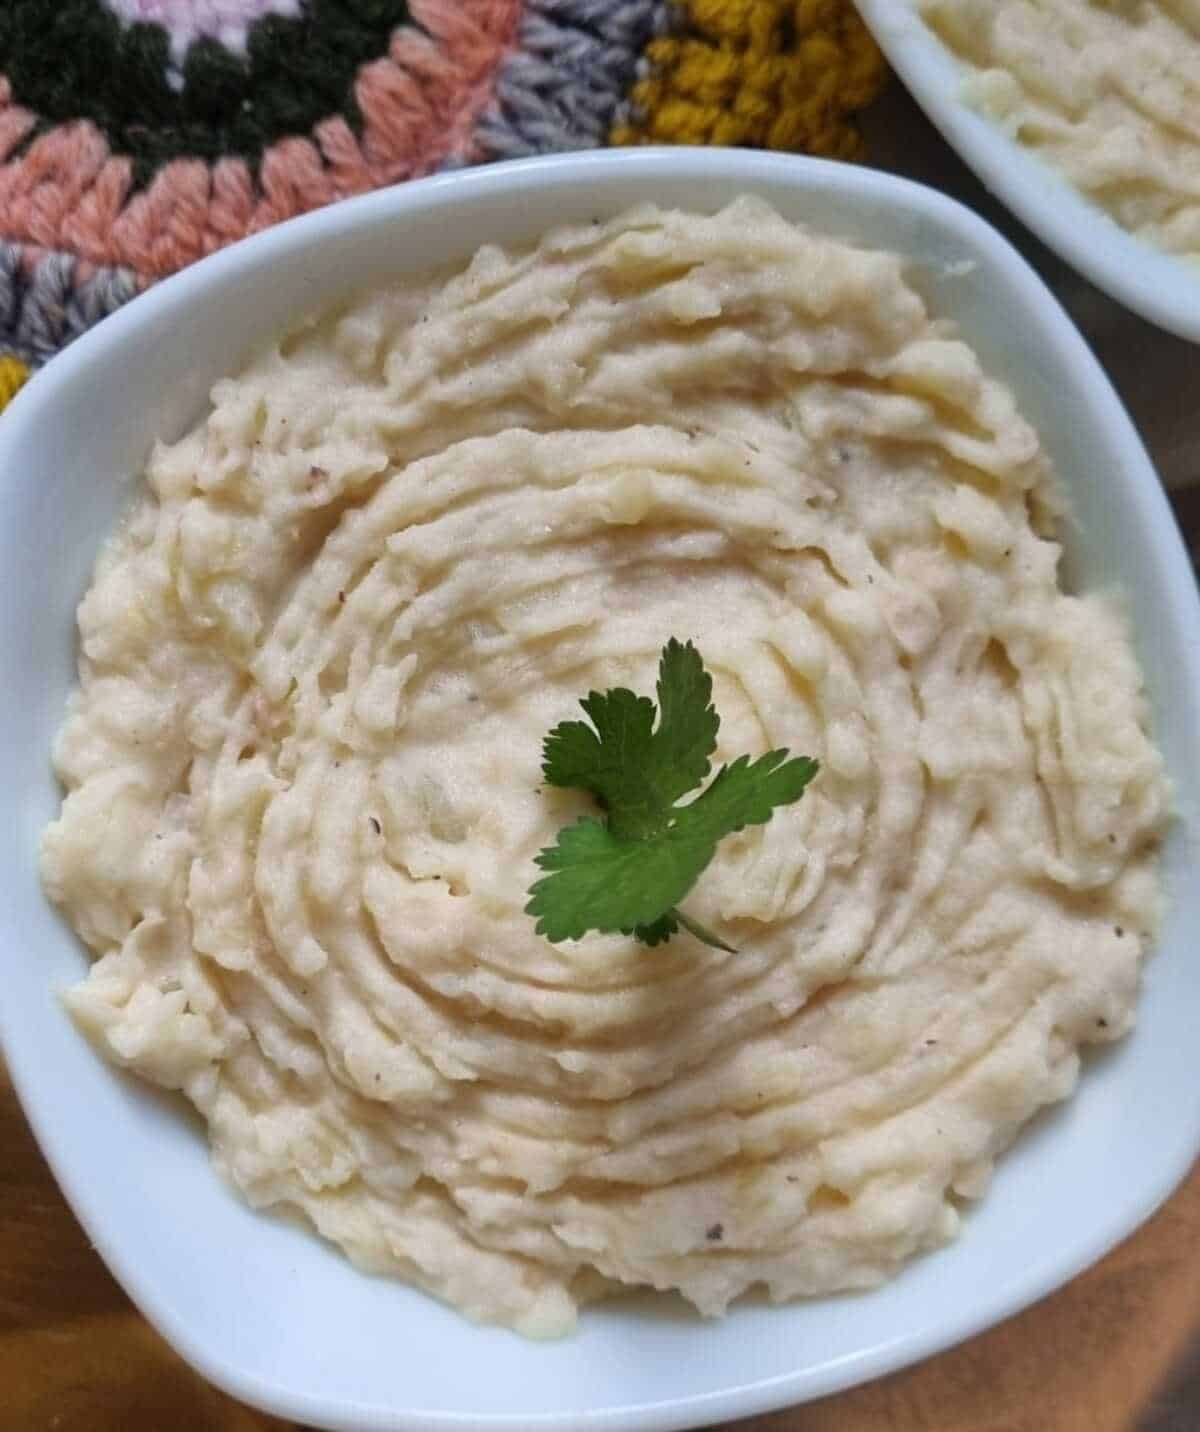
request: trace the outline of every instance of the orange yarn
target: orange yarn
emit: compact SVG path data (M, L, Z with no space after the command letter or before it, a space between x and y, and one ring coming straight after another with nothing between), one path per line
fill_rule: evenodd
M6 407L30 376L30 369L25 363L10 355L0 356L0 413Z
M663 143L747 146L800 151L837 158L858 157L862 139L851 117L878 94L886 73L882 56L849 0L684 0L687 25L683 34L654 41L647 49L652 73L635 87L632 96L638 120L614 129L613 143Z

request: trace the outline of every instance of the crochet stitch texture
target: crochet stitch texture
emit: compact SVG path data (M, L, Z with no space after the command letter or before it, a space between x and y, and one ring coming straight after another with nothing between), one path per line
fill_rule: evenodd
M35 367L145 286L246 234L340 198L451 167L555 151L644 142L762 146L849 158L861 150L855 117L883 84L884 64L849 0L294 0L5 0L0 6L0 409Z

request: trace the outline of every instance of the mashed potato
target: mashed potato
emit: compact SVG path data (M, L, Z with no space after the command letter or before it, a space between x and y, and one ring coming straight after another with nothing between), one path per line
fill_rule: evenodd
M957 1232L962 1201L982 1194L994 1159L1036 1109L1073 1089L1082 1044L1120 1037L1132 1024L1140 960L1160 907L1153 848L1166 814L1166 782L1146 729L1140 676L1115 608L1059 590L1053 480L1035 434L949 326L930 317L897 258L812 235L747 199L712 217L639 209L613 222L553 232L531 253L482 249L464 273L381 292L298 329L213 391L209 416L149 460L146 491L101 557L80 611L81 681L55 754L67 797L42 846L45 886L98 958L68 1005L108 1058L189 1097L208 1122L216 1168L256 1206L291 1205L360 1265L428 1288L470 1316L546 1336L569 1330L581 1302L634 1284L677 1290L708 1315L757 1284L775 1300L871 1286ZM723 759L785 746L823 762L804 800L722 844L687 908L741 951L727 956L684 935L655 950L613 935L551 946L523 911L537 853L588 799L541 785L540 739L592 687L650 691L668 637L695 640L714 679Z
M1071 182L1133 233L1171 252L1200 261L1200 0L915 0L928 23L958 58L971 68L967 96L1019 140L1066 174Z

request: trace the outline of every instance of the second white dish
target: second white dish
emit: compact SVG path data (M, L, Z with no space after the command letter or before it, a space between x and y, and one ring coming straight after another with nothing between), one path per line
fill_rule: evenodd
M922 20L914 0L857 0L858 9L897 74L937 128L988 188L1046 244L1109 296L1163 329L1194 342L1200 342L1200 269L1131 235L1032 152L1008 136L995 121L971 108L963 93L967 72Z

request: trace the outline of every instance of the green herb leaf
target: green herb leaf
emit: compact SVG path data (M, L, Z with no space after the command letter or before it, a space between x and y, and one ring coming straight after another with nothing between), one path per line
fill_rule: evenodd
M743 755L721 770L704 792L686 806L675 803L707 777L720 723L711 701L712 683L694 646L671 639L662 652L658 684L658 727L653 703L622 687L590 695L580 703L592 722L562 722L547 735L543 749L543 771L548 784L591 790L607 813L606 821L587 816L560 831L555 844L542 850L535 861L547 874L533 884L525 911L537 918L536 930L553 942L579 938L589 931L631 933L651 947L672 938L681 925L704 942L729 951L730 947L676 908L712 859L720 839L748 825L768 822L775 808L797 801L818 770L817 762L778 749L755 760Z
M543 744L543 771L548 784L591 790L609 814L609 826L619 838L640 838L660 832L670 819L672 803L699 784L707 776L720 722L711 700L712 683L694 646L671 639L662 652L658 684L659 724L654 730L655 704L622 687L601 694L593 691L580 703L596 730L579 721L562 722L549 733Z

